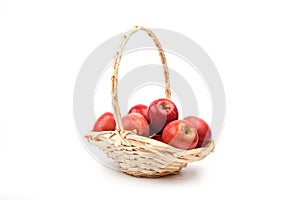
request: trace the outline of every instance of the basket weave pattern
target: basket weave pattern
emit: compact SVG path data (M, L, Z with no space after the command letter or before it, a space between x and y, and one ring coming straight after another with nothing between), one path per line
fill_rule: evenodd
M158 50L162 62L165 81L165 90L166 98L170 99L171 95L169 73L164 52L157 38L151 30L137 26L136 26L122 37L123 39L119 49L116 54L113 66L112 81L112 90L111 92L114 115L116 122L116 131L89 132L85 137L89 143L97 147L106 153L109 158L113 159L123 172L138 177L159 177L171 174L178 174L182 168L186 167L189 162L198 161L206 157L209 153L213 152L215 146L214 141L210 141L205 147L190 150L186 150L175 148L167 144L148 138L136 135L136 131L128 131L123 129L120 110L118 102L117 90L118 82L118 72L123 50L128 40L133 34L139 30L145 31L153 40Z

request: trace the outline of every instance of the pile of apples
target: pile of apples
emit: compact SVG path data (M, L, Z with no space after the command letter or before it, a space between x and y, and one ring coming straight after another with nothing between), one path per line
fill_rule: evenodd
M138 135L151 138L170 145L177 148L188 149L200 148L206 145L211 139L211 130L207 123L203 120L194 116L188 116L181 120L178 119L178 111L176 105L169 99L162 98L154 101L148 106L141 104L136 105L129 110L128 114L122 117L123 130L135 130ZM116 127L116 123L113 114L109 112L106 112L98 118L92 130L96 132L105 131L113 131Z

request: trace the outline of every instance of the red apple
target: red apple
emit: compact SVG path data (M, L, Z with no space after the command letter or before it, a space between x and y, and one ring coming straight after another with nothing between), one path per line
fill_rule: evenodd
M129 110L128 114L133 113L137 113L142 114L148 121L148 110L147 112L148 107L146 105L140 104L138 104L134 106Z
M197 117L193 116L187 116L189 117L185 117L184 120L188 121L196 128L198 135L198 141L197 148L199 148L206 145L211 139L211 131L207 123L203 120Z
M158 141L163 142L162 140L162 136L157 134L156 134L151 138Z
M177 120L170 122L164 129L162 135L162 141L165 143L178 148L185 149L191 149L195 148L198 142L198 136L197 131L190 122L182 120Z
M138 113L131 113L122 117L122 122L124 130L135 130L137 131L137 135L148 137L149 137L149 128L148 123L144 116Z
M115 130L116 124L114 117L114 116L111 112L107 112L103 114L98 118L98 119L94 125L93 130L93 131L97 132L106 131L111 131Z
M148 108L148 117L150 124L151 128L157 133L163 130L164 127L170 122L178 119L178 111L176 106L171 100L162 98L163 99L159 99L152 102Z

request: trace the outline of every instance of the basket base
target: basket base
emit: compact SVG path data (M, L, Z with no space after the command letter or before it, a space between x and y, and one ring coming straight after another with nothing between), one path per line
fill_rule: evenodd
M176 175L180 173L180 170L176 171L169 172L171 171L166 171L159 173L159 172L151 174L139 172L135 172L123 170L121 171L125 173L125 174L130 175L135 177L146 178L157 178L170 175Z
M188 163L189 163L201 160L214 151L214 141L209 142L205 147L188 150L184 150L176 148L164 143L148 138L136 135L137 134L131 132L123 133L124 137L119 135L119 133L112 131L107 131L105 132L93 132L85 137L91 143L107 154L107 157L112 159L119 166L121 171L127 174L137 177L142 177L155 178L175 174L179 174L181 169L187 167Z

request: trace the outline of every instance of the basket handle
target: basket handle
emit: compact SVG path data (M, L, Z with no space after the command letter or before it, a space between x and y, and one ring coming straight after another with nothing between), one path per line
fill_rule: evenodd
M170 84L169 76L169 72L165 55L163 50L159 41L152 31L149 29L142 27L138 26L134 26L131 30L126 33L122 38L122 41L118 50L116 53L114 60L113 67L113 71L111 79L112 81L112 91L111 89L112 103L113 109L116 122L116 129L120 134L120 131L123 131L123 127L121 119L121 114L119 105L118 100L118 72L122 55L124 49L127 42L131 36L139 30L145 31L153 40L158 50L162 65L163 65L164 78L165 82L165 94L167 99L170 99L171 95Z

